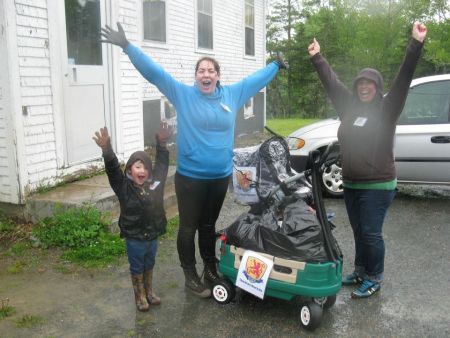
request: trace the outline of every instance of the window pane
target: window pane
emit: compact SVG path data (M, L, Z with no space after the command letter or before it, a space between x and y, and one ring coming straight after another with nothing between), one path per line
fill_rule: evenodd
M254 35L254 30L246 27L245 30L245 54L254 56L255 54Z
M198 11L207 14L212 14L212 0L198 0Z
M212 49L213 47L213 42L212 21L212 17L204 14L199 13L198 16L198 47Z
M254 27L254 7L252 6L246 5L245 8L245 22L246 26Z
M69 64L82 65L102 65L102 50L100 40L101 19L100 12L100 4L99 0L65 0L67 48L68 56L69 60Z
M152 1L145 1L143 4L144 37L145 40L151 40L155 41L166 42L166 33L165 10L165 1L154 0Z
M450 81L440 81L437 82L420 85L410 89L405 105L399 120L399 124L426 124L447 123L449 122L450 100Z

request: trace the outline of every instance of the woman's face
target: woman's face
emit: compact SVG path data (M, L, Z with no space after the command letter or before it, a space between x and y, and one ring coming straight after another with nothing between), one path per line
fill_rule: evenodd
M221 78L215 69L213 62L206 60L200 61L200 63L196 73L195 78L197 85L201 92L205 94L209 94L214 92L218 81Z
M357 82L356 87L357 91L360 101L365 102L371 102L374 98L377 92L377 88L375 82L367 79L361 79Z

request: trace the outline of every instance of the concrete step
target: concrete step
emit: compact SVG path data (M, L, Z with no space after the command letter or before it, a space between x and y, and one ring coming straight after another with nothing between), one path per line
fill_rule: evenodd
M34 195L28 199L24 209L24 215L27 220L36 223L43 218L52 216L57 208L64 209L74 207L80 207L84 205L93 205L101 211L110 213L113 223L117 223L118 217L120 210L118 200L110 186L106 174L103 174L87 179L66 184L51 190L47 192ZM164 204L167 214L170 212L172 218L178 214L174 184L175 166L170 166L165 188L165 195Z

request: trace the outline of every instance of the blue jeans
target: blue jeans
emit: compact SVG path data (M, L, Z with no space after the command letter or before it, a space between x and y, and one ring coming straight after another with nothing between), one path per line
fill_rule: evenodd
M143 274L145 271L152 270L155 264L155 259L157 251L157 239L152 240L150 241L146 240L142 240L127 238L126 241L126 247L128 259L130 267L130 273L133 275Z
M381 282L383 279L385 252L385 248L382 229L386 213L396 194L396 190L378 190L350 189L344 188L344 197L347 211L354 235L355 247L355 271L361 278L368 278L375 281Z

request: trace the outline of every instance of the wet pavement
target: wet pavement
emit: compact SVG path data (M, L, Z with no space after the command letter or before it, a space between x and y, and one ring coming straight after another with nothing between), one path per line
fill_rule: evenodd
M299 325L299 305L294 301L290 302L269 298L262 301L247 294L228 305L220 305L211 299L205 300L199 299L185 291L183 274L179 265L174 241L165 240L160 243L155 276L155 287L162 299L162 305L153 307L146 314L136 311L125 259L119 264L103 270L80 270L65 272L50 256L36 263L36 268L20 274L7 273L0 262L0 299L9 298L10 302L16 309L16 314L0 320L0 337L296 337L303 336L340 337L450 337L450 197L431 198L418 194L419 198L403 194L396 198L385 221L386 257L385 280L381 292L366 300L354 300L350 298L351 288L342 288L333 307L325 312L320 326L313 334L304 330ZM341 199L326 199L325 204L328 212L334 212L337 227L334 233L344 254L344 273L350 272L353 259L353 243L351 230L346 218L345 208ZM229 195L226 201L218 223L219 227L226 227L247 208L235 204ZM16 328L15 321L25 314L40 316L44 322L32 328Z

